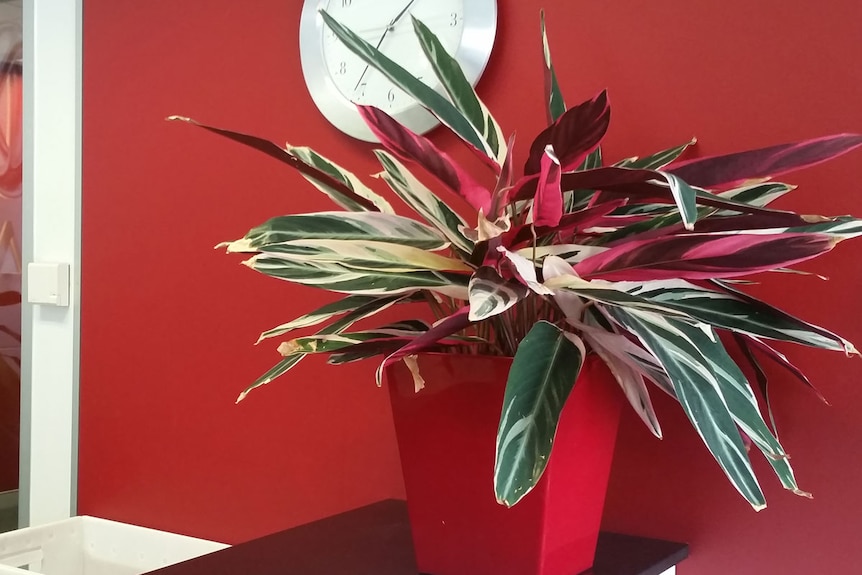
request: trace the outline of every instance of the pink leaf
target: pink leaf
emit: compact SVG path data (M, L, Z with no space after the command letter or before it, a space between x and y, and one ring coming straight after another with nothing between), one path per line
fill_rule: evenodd
M607 131L610 119L610 110L606 90L602 92L592 99L569 109L552 125L539 134L531 146L530 155L524 169L525 174L537 174L541 168L541 159L548 144L552 145L559 158L563 171L570 171L578 168L589 153L596 149Z
M371 201L357 194L349 187L321 170L316 169L300 161L284 149L272 142L256 136L210 126L198 122L189 118L177 116L170 116L167 120L179 120L255 149L292 167L303 174L320 182L336 190L341 194L348 197L354 202L364 207L370 211L380 211Z
M506 157L500 171L495 188L492 194L491 206L488 214L488 218L495 220L502 216L502 213L505 207L509 202L509 197L513 187L513 160L514 152L515 135L513 132L508 141Z
M469 314L469 306L464 306L452 315L438 321L427 331L385 358L378 368L376 374L377 386L382 385L382 375L386 366L404 357L418 353L434 345L439 341L465 329L470 325Z
M710 279L734 277L760 272L791 265L813 258L832 249L837 240L823 234L784 234L779 236L751 234L716 235L712 234L691 234L636 241L630 241L583 260L574 267L581 277L620 281L640 281L670 279Z
M357 107L366 123L372 131L387 149L404 160L417 163L454 192L463 198L477 211L481 209L485 213L489 213L491 201L491 193L457 164L444 152L440 150L428 140L402 126L390 116L378 108L359 105Z
M563 201L562 192L560 187L561 167L552 147L549 145L545 150L541 160L541 168L539 182L533 206L534 223L535 227L546 226L557 226L563 214Z
M839 134L793 143L780 145L749 151L689 160L669 167L668 171L678 176L691 185L709 188L720 186L727 186L746 180L775 176L791 171L816 165L844 154L862 145L862 135L854 134Z

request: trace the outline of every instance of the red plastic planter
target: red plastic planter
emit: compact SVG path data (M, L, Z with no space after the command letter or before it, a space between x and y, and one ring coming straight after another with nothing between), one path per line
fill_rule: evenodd
M592 567L616 435L622 396L606 367L594 357L588 359L564 409L549 463L537 487L510 510L496 502L492 486L496 435L510 359L497 357L427 354L419 357L419 366L427 387L417 394L409 371L401 361L386 369L405 483L410 520L419 571L433 575L575 575Z

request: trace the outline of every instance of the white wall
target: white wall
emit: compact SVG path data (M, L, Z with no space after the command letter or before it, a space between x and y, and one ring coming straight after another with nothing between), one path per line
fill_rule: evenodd
M63 262L71 265L70 307L24 305L22 327L22 414L21 525L36 525L68 517L75 512L77 433L77 399L80 267L81 30L82 0L31 0L24 3L24 221L23 254L25 262ZM25 265L25 299L27 274Z

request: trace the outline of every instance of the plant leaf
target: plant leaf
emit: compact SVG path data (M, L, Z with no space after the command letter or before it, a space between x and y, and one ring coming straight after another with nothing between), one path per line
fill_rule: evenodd
M592 350L605 362L614 378L620 386L629 403L652 434L658 438L662 439L662 431L656 415L642 374L627 362L620 359L602 344L594 332L599 330L591 329L582 331L582 337ZM618 335L605 332L612 336L623 337Z
M486 144L464 115L444 97L412 75L406 70L353 32L336 21L324 9L319 12L325 23L345 46L371 67L376 70L430 111L445 125L472 147L486 153Z
M540 11L542 43L543 47L544 79L544 88L545 102L547 106L547 117L549 125L557 121L565 112L567 108L559 85L552 61L548 37L546 27L544 10Z
M361 195L342 180L319 168L309 164L272 142L255 136L205 125L190 118L179 116L171 116L166 119L172 121L181 121L219 135L257 150L294 168L332 199L335 203L344 208L353 211L381 211L375 202Z
M491 266L483 266L478 269L471 278L468 288L470 310L469 317L470 321L477 322L502 313L529 295L530 289L516 282L504 280Z
M764 508L766 503L725 397L716 375L712 370L708 356L713 350L705 351L699 348L700 338L692 339L696 331L705 336L699 328L646 312L616 308L607 308L609 312L618 323L637 337L648 351L660 361L670 378L677 396L686 414L705 443L734 486L757 511Z
M567 334L549 322L538 321L520 344L511 367L504 396L502 414L497 436L494 478L494 487L497 500L508 507L515 505L534 487L544 472L552 447L562 409L580 372L585 355L583 343L573 334Z
M774 325L777 329L789 331L793 330L804 333L794 333L795 339L786 339L791 334L787 334L782 338L773 338L763 334L753 334L772 339L780 339L814 347L836 351L842 351L848 356L859 355L859 352L851 342L830 331L810 323L805 322L782 311L742 291L735 289L723 281L713 281L712 284L731 294L738 299L747 303L759 313L772 313ZM754 337L754 342L759 346L764 344Z
M356 106L372 131L387 149L404 160L417 163L451 190L465 200L477 211L481 210L487 213L490 209L491 192L480 184L445 153L440 150L427 139L414 133L401 125L389 115L377 108L366 106Z
M259 254L244 263L255 270L272 277L335 292L371 295L388 295L403 294L422 289L428 290L459 299L466 300L469 275L448 272L426 271L398 272L388 272L381 270L360 270L333 263L313 262L299 262L266 254Z
M479 98L456 60L448 54L440 41L421 21L412 16L414 30L426 57L457 110L469 121L475 132L481 136L485 144L484 148L489 157L501 166L506 155L506 144L500 127L485 105Z
M813 258L832 249L837 240L823 234L788 234L776 236L743 233L730 235L704 234L689 234L622 243L576 264L575 271L583 278L598 278L615 281L642 281L668 279L711 279L736 277L790 265Z
M689 141L682 145L667 149L643 158L629 158L621 161L614 165L617 167L623 167L631 169L660 170L677 159L691 146L697 143L697 138L693 138Z
M392 155L382 150L373 150L385 171L380 175L390 187L402 200L441 232L458 249L462 252L469 255L475 247L473 242L464 236L459 230L467 227L466 221L424 185L402 164Z
M370 316L389 307L395 303L416 299L412 296L390 296L382 297L359 295L348 295L326 305L312 312L263 332L258 339L257 343L269 338L278 337L296 329L315 326L339 315L359 310L368 311Z
M392 272L405 272L426 270L472 272L473 268L462 261L417 248L393 243L373 241L355 240L305 239L267 245L261 252L271 256L290 259L299 262L314 262L333 263L356 269Z
M468 317L469 307L465 306L449 316L438 321L426 332L413 340L385 358L376 371L376 381L378 386L382 386L382 377L386 366L398 360L418 353L436 345L439 341L467 328L471 323ZM418 371L410 370L416 378Z
M852 348L852 344L828 331L803 321L750 296L746 297L736 290L715 291L681 280L666 280L643 282L618 282L613 285L619 289L677 310L699 321L720 328L757 337L789 342L828 350L844 352Z
M785 194L795 189L795 186L777 182L768 182L745 185L718 193L719 196L736 201L760 207L764 207Z
M599 145L607 130L610 119L610 111L606 91L602 91L596 97L568 110L534 140L530 150L530 155L523 172L527 175L540 173L541 159L548 145L552 145L563 171L567 172L578 168L587 156L591 152Z
M318 331L318 335L341 333L356 322L371 316L388 307L398 301L410 299L404 296L379 298L358 307L338 320ZM253 382L238 396L236 403L240 402L246 398L250 392L271 382L291 369L304 358L305 353L284 358L273 367Z
M561 169L559 161L554 152L553 147L548 145L541 159L541 168L539 180L533 206L533 225L537 227L558 227L563 214L563 202L562 191L560 187Z
M260 251L269 246L297 240L330 240L386 242L428 250L438 250L447 247L448 243L436 230L412 219L390 214L363 212L319 212L315 213L290 215L275 217L252 229L240 240L221 244L216 247L227 247L228 252L240 252L244 253Z
M726 186L744 181L777 176L784 173L816 165L844 154L862 145L862 135L854 134L838 134L794 143L778 145L754 150L723 155L694 159L672 166L669 171L695 186L706 188Z
M285 149L290 154L311 168L327 174L349 188L356 194L374 204L378 211L391 214L395 213L388 201L365 185L353 174L309 147L300 147L287 145ZM339 190L333 188L325 181L304 173L303 176L318 189L336 201L340 194ZM352 211L364 211L365 208L348 199L350 205L343 206Z

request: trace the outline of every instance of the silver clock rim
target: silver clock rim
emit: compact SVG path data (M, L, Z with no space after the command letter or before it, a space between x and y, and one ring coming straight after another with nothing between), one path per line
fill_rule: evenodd
M355 105L342 95L332 80L326 67L323 51L323 34L325 25L318 11L326 0L305 0L301 14L299 39L301 67L307 88L317 108L328 121L341 131L355 138L369 142L378 141L358 114ZM497 0L464 0L463 28L461 41L454 56L461 65L468 80L475 86L481 76L490 58L496 35L497 21ZM413 104L407 109L394 115L395 119L417 133L425 133L438 125L440 121L418 104Z

